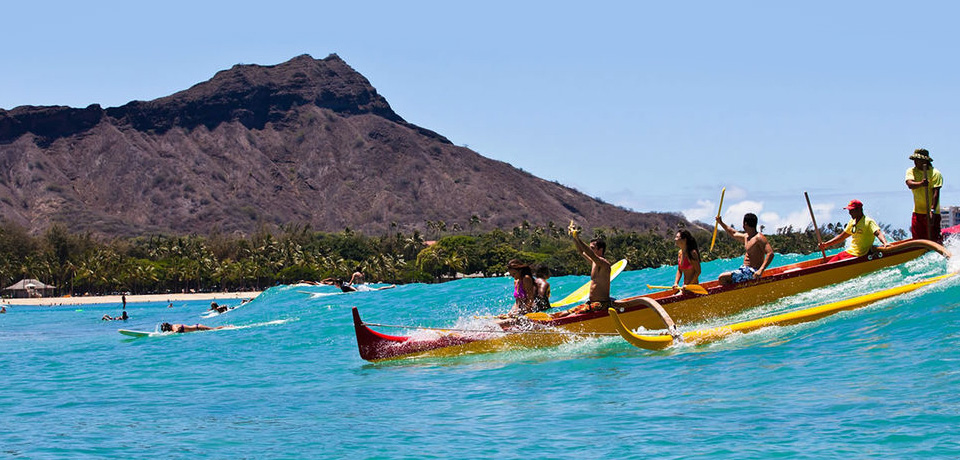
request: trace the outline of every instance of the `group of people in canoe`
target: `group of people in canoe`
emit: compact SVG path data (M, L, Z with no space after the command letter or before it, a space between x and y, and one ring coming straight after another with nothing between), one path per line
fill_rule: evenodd
M906 171L906 185L913 193L914 205L911 223L911 234L914 239L927 239L942 244L940 229L940 192L943 182L942 174L932 166L932 159L927 149L917 149L909 157L915 164ZM587 312L603 311L611 307L633 307L629 302L617 301L610 296L611 262L605 258L606 243L598 237L585 244L579 237L579 231L572 221L568 230L579 253L591 263L590 288L588 302L550 316L556 318ZM715 222L732 238L743 242L745 251L743 264L738 269L720 274L718 281L724 285L744 282L761 278L774 259L774 250L765 236L758 231L758 217L751 212L743 216L743 231L739 231L727 225L718 214ZM874 247L875 241L879 240L881 250L890 245L878 223L864 213L864 203L854 198L843 209L848 211L850 218L843 231L828 241L818 243L821 251L840 244L851 238L850 247L828 259L828 263L867 255ZM513 276L515 305L506 316L514 318L530 313L549 309L549 295L548 270L545 277L534 277L529 266L518 260L510 260L507 271ZM702 261L697 242L689 230L679 230L674 239L678 252L677 272L672 289L679 290L683 286L698 285Z

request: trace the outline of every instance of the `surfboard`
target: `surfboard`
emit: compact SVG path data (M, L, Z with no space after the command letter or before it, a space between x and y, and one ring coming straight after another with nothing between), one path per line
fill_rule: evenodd
M589 295L590 284L589 280L588 282L561 300L550 304L551 307L559 307L582 302L588 299ZM624 270L627 264L627 259L622 259L611 266L611 282Z
M201 318L210 318L224 314L225 314L238 308L243 305L234 307L230 307L225 311L221 312L213 310L208 310L201 314Z
M154 333L150 332L133 330L119 329L118 332L124 335L137 338L143 337L147 337Z

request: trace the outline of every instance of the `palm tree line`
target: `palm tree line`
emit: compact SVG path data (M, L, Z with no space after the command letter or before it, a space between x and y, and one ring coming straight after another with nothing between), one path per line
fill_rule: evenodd
M359 267L369 280L390 283L437 282L455 278L459 273L493 277L505 273L508 260L519 259L531 264L549 266L554 276L589 273L589 264L577 254L566 233L565 226L555 224L535 225L525 221L507 231L499 229L479 232L480 220L472 215L467 228L453 223L449 235L444 221L428 221L426 227L434 242L418 231L407 233L398 231L380 236L367 236L348 228L338 233L314 232L309 226L291 225L261 230L249 236L227 235L214 231L207 235L160 235L102 240L87 234L74 234L58 223L37 237L15 224L0 220L0 282L4 287L24 278L35 278L57 287L58 295L101 295L122 292L137 294L156 293L260 290L271 286L332 277L346 278ZM592 233L607 240L609 260L629 259L629 270L676 264L676 248L673 241L674 229L653 228L644 233L613 228L595 228ZM817 251L815 233L810 226L802 231L784 227L769 237L777 252L806 254ZM742 256L742 245L721 236L712 252L707 251L712 228L690 228L700 243L704 261ZM820 228L825 240L843 229L839 222ZM904 237L900 229L891 235Z

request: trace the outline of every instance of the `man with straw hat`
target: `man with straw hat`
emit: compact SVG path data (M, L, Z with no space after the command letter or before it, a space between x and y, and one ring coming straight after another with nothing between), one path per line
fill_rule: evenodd
M914 239L926 239L942 243L941 229L940 198L940 192L943 182L941 172L932 167L932 159L926 149L919 148L908 158L914 161L914 167L906 169L906 186L913 191L914 205L910 231Z

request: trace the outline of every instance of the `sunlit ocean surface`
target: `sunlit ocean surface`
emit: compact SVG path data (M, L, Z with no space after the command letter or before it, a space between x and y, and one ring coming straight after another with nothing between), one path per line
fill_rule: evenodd
M0 458L695 458L960 458L960 281L954 278L900 297L803 325L769 328L702 346L679 345L658 353L636 349L617 337L590 339L553 348L371 364L359 358L351 318L351 307L358 307L365 321L385 324L442 327L475 324L475 316L505 312L511 304L512 282L507 278L462 280L438 285L403 285L394 289L343 294L328 286L278 286L238 309L213 318L200 318L210 302L129 303L127 323L100 321L104 314L118 315L121 306L10 307L0 322ZM929 254L913 262L750 310L729 320L748 319L863 294L959 269L960 263ZM613 284L615 297L647 293L646 284L672 284L675 267L624 272ZM154 331L159 322L245 326L239 329L131 339L117 333L118 328ZM552 278L553 292L558 298L586 281L586 276ZM740 259L705 263L703 280L739 266ZM777 255L775 266L805 259L811 256ZM413 330L380 328L389 334L407 334Z

